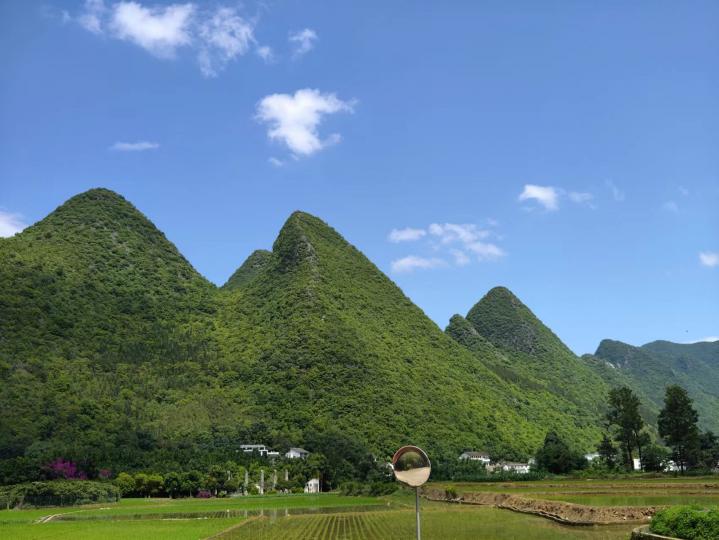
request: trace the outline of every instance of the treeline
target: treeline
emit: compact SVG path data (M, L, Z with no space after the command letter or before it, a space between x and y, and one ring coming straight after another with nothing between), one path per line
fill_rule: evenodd
M652 432L640 413L641 401L629 387L614 388L609 392L605 420L605 433L596 450L598 457L589 463L583 455L570 449L555 433L549 433L536 457L536 467L558 475L591 467L591 473L630 471L636 470L635 457L641 470L651 472L673 471L684 473L688 471L710 472L719 468L719 437L710 431L702 432L698 427L698 415L686 390L678 385L667 386L663 406L659 414L656 429L658 440L653 439Z
M0 508L8 509L25 506L64 506L105 502L117 502L120 498L120 489L109 482L60 480L45 482L35 482L9 486L0 486Z
M674 469L683 473L689 470L710 471L719 467L719 438L710 431L702 432L698 426L699 415L685 389L677 385L671 385L666 388L663 408L658 415L657 432L663 445L653 441L648 427L639 412L641 404L635 393L628 387L613 389L609 395L609 409L606 416L607 432L597 449L602 464L610 469L623 468L627 470L634 470L634 455L638 458L642 471L659 471Z

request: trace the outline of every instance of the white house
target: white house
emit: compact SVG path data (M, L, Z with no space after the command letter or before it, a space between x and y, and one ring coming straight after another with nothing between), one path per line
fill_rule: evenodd
M500 462L500 466L503 471L509 472L513 472L519 474L526 474L530 472L530 463L510 462Z
M468 451L464 451L459 457L460 460L477 461L487 465L489 464L491 460L489 454L482 452Z
M285 457L289 459L305 459L310 453L302 448L296 448L292 447L286 452Z
M591 463L592 462L596 459L599 458L599 453L597 452L593 452L595 453L589 453L584 455L584 457L587 461Z
M244 444L239 446L243 452L248 453L257 452L260 456L274 458L280 456L279 452L273 451L264 445L260 444Z
M313 478L308 481L305 486L304 491L306 493L320 493L320 483L319 479L315 478Z

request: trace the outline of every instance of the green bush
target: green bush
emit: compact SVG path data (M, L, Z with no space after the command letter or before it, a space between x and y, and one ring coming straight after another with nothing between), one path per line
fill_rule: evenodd
M715 540L719 538L719 508L708 509L696 506L675 506L657 512L651 522L651 529L653 533L681 538L687 540Z
M364 483L352 481L341 484L340 491L343 495L352 496L379 496L393 494L398 488L398 484L395 482L378 482Z
M101 482L81 480L53 480L55 481L34 482L0 487L0 505L5 508L23 507L30 506L38 507L47 506L67 506L100 502L115 502L120 499L121 493L118 487L108 482Z
M458 498L458 494L456 488L452 486L450 486L445 489L445 498L448 500L454 500Z

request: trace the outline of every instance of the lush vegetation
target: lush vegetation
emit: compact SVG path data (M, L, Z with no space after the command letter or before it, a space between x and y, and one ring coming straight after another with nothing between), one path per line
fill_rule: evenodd
M78 505L99 502L117 502L120 498L121 492L119 488L108 482L101 482L81 480L55 480L43 482L34 482L16 485L0 486L0 508L10 508L32 506L36 507L51 506L61 506Z
M212 492L212 467L232 463L247 470L284 465L237 454L241 443L264 443L281 452L298 445L312 452L311 470L296 473L292 489L310 474L319 474L324 488L336 488L346 481L381 481L379 466L399 445L411 442L426 447L435 463L455 461L462 450L486 450L496 459L526 459L538 450L548 431L556 431L573 451L587 451L601 439L600 405L610 386L571 352L506 289L494 289L464 318L455 318L445 334L361 253L321 220L298 211L288 218L270 251L256 251L222 288L215 287L196 272L162 233L127 201L109 190L95 189L72 198L40 222L11 238L0 239L0 386L0 483L11 484L56 478L117 478L122 471L136 481L139 473L149 477L129 494L189 494L199 487Z
M618 341L603 340L596 351L593 359L587 356L587 361L596 371L625 379L621 384L631 387L640 397L648 409L658 411L663 405L666 386L678 385L685 389L693 400L700 418L699 425L702 429L719 433L719 342L712 342L688 344L679 344L662 341L653 342L640 347L635 347ZM655 420L649 416L645 415L648 421ZM607 364L612 366L607 370Z
M719 538L719 507L711 508L704 508L697 506L675 506L657 512L651 522L651 531L658 534L680 538L687 540L714 540Z

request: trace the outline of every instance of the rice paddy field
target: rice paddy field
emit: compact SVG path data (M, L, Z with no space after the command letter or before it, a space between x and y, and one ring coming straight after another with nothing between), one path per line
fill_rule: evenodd
M388 497L346 497L335 494L240 497L224 499L125 499L115 504L0 511L0 539L112 540L163 539L193 540L208 538L219 540L267 539L374 540L414 538L414 499L411 492L403 491ZM719 505L719 477L684 479L586 480L503 483L435 483L430 485L440 488L451 485L460 493L478 492L505 493L543 500L555 500L600 506L638 506L695 503L705 505ZM448 503L422 500L422 527L424 540L442 539L543 540L557 539L604 540L627 539L636 523L623 523L619 525L567 526L538 516L485 506Z
M645 478L614 480L567 480L563 481L549 480L530 482L496 483L440 483L436 486L453 486L459 492L479 492L506 493L534 499L553 500L592 506L659 506L684 504L719 505L719 475L703 477L679 477Z

